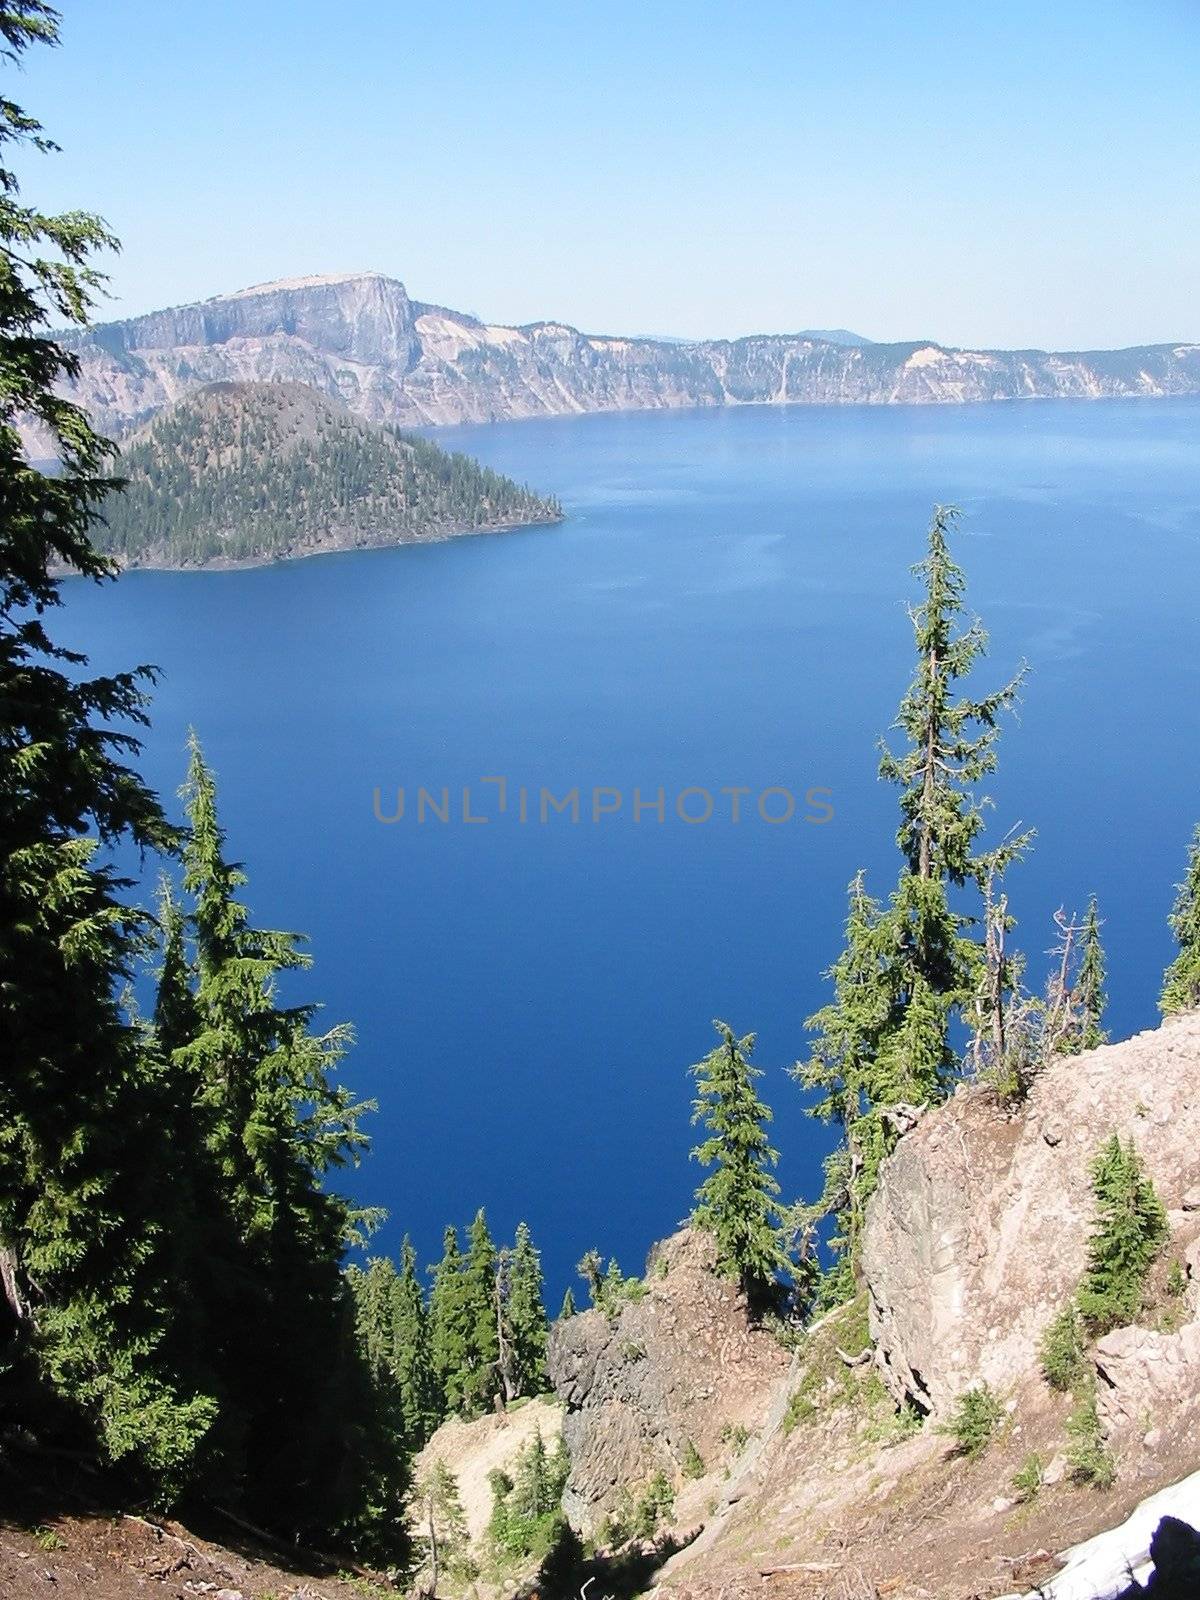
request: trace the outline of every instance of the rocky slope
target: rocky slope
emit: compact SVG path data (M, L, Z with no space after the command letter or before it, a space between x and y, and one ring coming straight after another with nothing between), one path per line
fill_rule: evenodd
M764 1347L729 1288L712 1279L703 1242L687 1232L664 1248L686 1265L658 1277L651 1263L648 1300L623 1310L615 1326L593 1312L561 1325L552 1344L553 1374L567 1408L564 1431L574 1458L568 1508L583 1527L611 1500L615 1473L674 1472L677 1530L688 1542L658 1573L663 1600L735 1600L764 1592L789 1600L977 1600L1028 1592L1051 1582L1069 1548L1086 1545L1071 1570L1132 1538L1146 1551L1148 1510L1117 1540L1086 1543L1170 1485L1182 1485L1160 1505L1192 1504L1182 1484L1200 1464L1200 1013L1193 1012L1142 1036L1058 1064L1037 1084L1027 1105L1006 1111L985 1086L963 1087L947 1104L925 1115L889 1159L869 1217L864 1294L808 1330L791 1360ZM1137 1325L1106 1336L1091 1353L1106 1444L1115 1461L1116 1482L1097 1488L1072 1476L1068 1425L1075 1401L1045 1384L1036 1352L1041 1332L1077 1287L1094 1218L1087 1166L1113 1131L1133 1140L1168 1210L1171 1231ZM941 1422L965 1387L987 1380L1003 1405L1003 1422L977 1459L962 1455ZM681 1467L681 1440L718 1440L702 1481L690 1485ZM1042 1482L1029 1495L1012 1483L1036 1456ZM1074 1578L1047 1593L1082 1600Z
M449 454L427 440L363 422L339 403L301 383L220 383L192 393L159 414L127 443L119 463L126 491L107 500L95 543L127 567L247 564L324 551L420 542L561 518L560 507L460 454Z
M927 341L849 346L810 335L770 335L692 343L584 334L556 321L510 328L410 298L401 283L376 273L288 280L63 336L79 355L82 371L74 391L103 431L118 437L193 388L220 380L302 382L341 400L364 419L408 424L483 421L596 411L775 403L946 403L1042 397L1162 396L1200 393L1200 344L1139 347L1123 351L1058 353L954 350Z
M644 1298L623 1305L614 1317L593 1309L554 1324L548 1356L548 1372L566 1411L562 1428L573 1462L564 1508L573 1525L589 1535L614 1510L622 1490L637 1492L660 1470L680 1491L688 1488L686 1469L690 1463L694 1483L727 1464L764 1425L790 1360L771 1335L748 1324L745 1306L735 1287L714 1273L714 1245L708 1236L686 1229L655 1247L647 1264Z

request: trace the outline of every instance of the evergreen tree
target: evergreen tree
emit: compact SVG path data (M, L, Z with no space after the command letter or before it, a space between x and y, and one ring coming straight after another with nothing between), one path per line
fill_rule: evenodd
M539 1253L535 1247L527 1225L522 1221L518 1227L508 1269L508 1287L506 1317L512 1353L513 1381L516 1395L534 1395L545 1387L545 1358L547 1338L547 1320L542 1298L543 1282Z
M486 1408L499 1391L499 1321L501 1312L497 1252L489 1231L484 1211L480 1208L468 1229L468 1248L463 1267L462 1284L467 1330L467 1367L462 1376L462 1402L468 1410Z
M431 1363L445 1413L463 1410L465 1383L469 1365L471 1328L464 1292L463 1264L456 1227L448 1226L444 1231L442 1259L433 1269L428 1321Z
M295 935L255 929L236 894L246 881L241 868L227 861L214 779L193 736L185 795L190 825L182 854L196 949L195 1030L172 1054L178 1070L193 1074L213 1179L214 1203L204 1209L214 1234L200 1292L211 1318L229 1400L222 1420L221 1443L242 1465L248 1507L258 1519L318 1534L340 1524L349 1530L368 1505L374 1506L383 1539L399 1526L400 1481L391 1443L393 1421L361 1363L354 1334L354 1303L340 1266L344 1245L371 1219L327 1186L328 1175L357 1158L367 1142L357 1123L367 1109L332 1079L350 1036L344 1027L319 1035L310 1031L315 1006L282 1007L277 998L278 977L309 965Z
M766 1297L785 1262L775 1222L778 1186L770 1172L779 1159L764 1129L773 1114L759 1098L753 1083L762 1073L750 1064L755 1035L737 1038L725 1022L714 1021L721 1043L691 1070L698 1083L692 1121L705 1127L709 1136L690 1153L704 1167L713 1169L697 1190L692 1222L714 1234L718 1265L723 1272L738 1279L749 1298L758 1303Z
M565 1293L560 1309L558 1320L563 1321L577 1314L577 1308L573 1292L569 1286Z
M1088 1266L1077 1297L1078 1309L1094 1333L1133 1322L1140 1310L1146 1276L1169 1234L1165 1210L1144 1170L1132 1140L1124 1145L1115 1132L1098 1153L1092 1167L1092 1183L1098 1214L1089 1249Z
M1100 937L1100 922L1096 897L1092 895L1084 924L1080 962L1076 986L1079 1011L1079 1049L1091 1050L1107 1042L1108 1036L1102 1025L1107 999L1106 986L1106 963Z
M602 1273L603 1259L599 1251L593 1248L586 1252L577 1265L577 1272L587 1285L590 1306L596 1307L600 1303L602 1292Z
M1164 1015L1200 1006L1200 825L1198 825L1189 852L1188 869L1184 882L1178 885L1176 899L1169 923L1179 948L1178 953L1166 971L1159 1004Z
M59 569L99 581L114 573L92 542L100 504L111 489L111 447L94 433L84 413L56 391L78 371L76 355L47 335L48 322L84 324L102 279L88 263L93 252L116 244L99 218L78 212L53 217L23 203L12 168L0 162L0 1021L5 1060L0 1096L0 1341L13 1378L5 1386L23 1421L34 1401L29 1385L45 1385L97 1434L106 1456L140 1468L155 1495L170 1494L186 1481L216 1409L201 1375L178 1372L174 1356L178 1296L172 1280L172 1212L156 1209L170 1194L162 1123L174 1091L139 1028L114 998L145 945L151 922L123 899L127 885L99 850L124 841L144 850L171 849L173 838L155 798L129 765L145 715L150 669L89 679L84 657L53 643L46 617L61 601ZM39 0L8 0L0 6L0 56L11 64L32 44L58 42L58 14ZM17 144L45 153L55 148L33 119L7 97L0 98L0 153ZM59 461L49 474L30 465L17 426L28 421L42 429Z
M948 547L958 512L936 508L924 560L914 569L925 593L912 614L917 667L896 719L904 743L899 753L881 745L880 776L900 787L900 879L885 910L867 895L861 874L852 882L844 951L827 974L834 983L834 1000L808 1020L815 1037L812 1053L795 1071L803 1085L822 1091L813 1114L841 1123L849 1160L830 1169L833 1179L818 1210L839 1213L839 1242L853 1264L865 1209L882 1160L897 1139L895 1107L931 1103L946 1094L956 1068L951 1021L985 989L985 952L970 932L974 915L952 903L951 892L980 887L1022 854L1031 835L1011 836L991 852L978 849L985 803L976 786L995 770L1000 715L1015 703L1023 673L989 695L974 697L959 688L986 650L987 637L977 620L963 626L965 580Z
M400 1392L405 1442L411 1450L419 1449L433 1433L442 1415L441 1399L433 1364L427 1314L417 1275L415 1250L406 1234L402 1245L400 1270L394 1288L392 1322L393 1368Z

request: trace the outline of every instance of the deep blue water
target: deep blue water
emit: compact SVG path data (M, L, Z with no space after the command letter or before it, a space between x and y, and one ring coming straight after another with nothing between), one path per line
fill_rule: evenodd
M466 1221L481 1203L502 1236L527 1217L542 1248L554 1306L587 1246L616 1253L628 1270L685 1213L695 1181L687 1067L710 1047L713 1016L758 1033L764 1093L774 1107L785 1193L814 1192L827 1139L784 1070L803 1051L802 1019L825 998L820 973L837 952L846 881L863 864L880 894L894 881L895 796L876 780L875 738L888 726L910 671L909 578L934 500L959 502L967 513L958 549L993 644L989 672L1006 676L1023 656L1032 669L1019 721L1005 728L995 826L1036 825L1037 851L1009 882L1021 940L1040 971L1054 908L1100 894L1111 967L1111 1027L1119 1035L1151 1024L1169 937L1164 921L1200 804L1200 403L1112 402L949 408L764 409L583 418L442 431L440 439L563 499L564 526L219 574L133 574L103 589L71 584L63 628L104 669L152 660L164 670L143 768L167 796L183 778L185 728L194 722L218 773L231 850L248 864L252 910L263 923L308 931L316 964L303 989L358 1030L348 1080L379 1102L373 1156L350 1181L363 1200L388 1206L387 1247L408 1227L430 1261L446 1220ZM675 795L689 785L714 792L713 820L686 826L672 814ZM582 790L582 819L538 818L540 786ZM793 823L764 824L754 798L767 785L799 796ZM420 785L451 792L451 822L414 816ZM821 826L800 821L808 787L832 790L833 819ZM664 786L668 821L630 816L635 785L649 799ZM592 787L621 789L623 811L591 823ZM376 785L387 815L405 786L405 819L385 826L372 813ZM501 816L485 774L508 778L509 809ZM749 787L737 825L721 785ZM491 822L461 821L461 787ZM530 822L517 821L520 784L530 791Z

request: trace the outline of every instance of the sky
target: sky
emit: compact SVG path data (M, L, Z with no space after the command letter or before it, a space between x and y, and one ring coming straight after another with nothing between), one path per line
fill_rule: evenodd
M124 316L302 273L378 270L403 280L411 295L504 323L557 318L590 331L706 337L845 326L876 339L931 338L955 345L1073 349L1200 338L1200 0L797 0L707 4L702 0L462 0L443 6L376 0L333 8L322 0L61 0L63 46L0 69L0 89L39 118L64 151L18 161L25 195L42 208L98 210L122 239L105 316Z

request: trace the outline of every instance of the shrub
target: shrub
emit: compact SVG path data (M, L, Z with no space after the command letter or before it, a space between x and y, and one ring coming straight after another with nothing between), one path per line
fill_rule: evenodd
M705 1475L706 1469L704 1461L692 1440L688 1439L685 1444L682 1456L681 1465L684 1476L690 1479L699 1479Z
M1072 1301L1046 1328L1040 1344L1040 1361L1043 1374L1052 1388L1061 1392L1070 1392L1083 1378L1086 1371L1086 1331L1077 1306Z
M1099 1152L1092 1166L1092 1184L1097 1203L1097 1223L1090 1242L1088 1267L1078 1294L1079 1309L1090 1330L1099 1333L1133 1321L1141 1308L1146 1277L1169 1233L1165 1210L1144 1170L1131 1140L1125 1145L1115 1133Z
M1168 1296L1175 1299L1184 1297L1187 1287L1187 1274L1181 1262L1176 1258L1171 1261L1166 1275L1165 1290Z
M1021 1503L1027 1503L1036 1497L1044 1483L1045 1464L1038 1452L1031 1452L1011 1480L1013 1488Z
M1079 1394L1076 1405L1067 1422L1068 1447L1067 1458L1072 1481L1103 1489L1111 1486L1116 1477L1115 1463L1104 1439L1099 1420L1094 1387L1090 1385Z
M1004 1413L999 1401L987 1384L983 1383L964 1392L958 1399L953 1414L942 1430L954 1438L957 1453L971 1460L978 1458L986 1449L1003 1419Z

